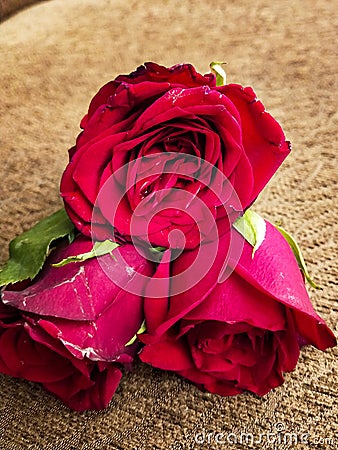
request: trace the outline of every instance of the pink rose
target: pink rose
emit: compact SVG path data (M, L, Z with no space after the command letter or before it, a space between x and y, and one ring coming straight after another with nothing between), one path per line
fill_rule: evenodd
M149 241L154 246L170 247L170 232L180 230L184 248L194 248L207 238L212 223L224 219L222 233L228 229L228 220L232 221L253 202L288 154L290 147L279 124L264 108L251 88L233 84L216 87L214 74L200 75L189 63L168 68L152 63L147 63L131 74L118 77L101 88L92 100L87 114L81 122L82 131L70 153L70 161L62 177L61 190L67 212L77 228L87 236L93 234L100 239L112 237L113 233L128 240L136 238ZM100 196L106 181L108 185ZM196 198L200 203L192 202Z
M71 408L76 410L103 409L108 405L119 383L121 376L121 366L130 367L138 345L124 346L139 329L143 320L143 300L141 296L132 294L120 287L132 283L135 272L148 276L153 273L152 265L137 253L134 247L128 244L118 249L128 265L123 266L109 254L101 257L56 268L49 265L72 255L77 255L91 250L92 242L89 238L78 237L71 245L58 247L47 260L43 269L33 282L25 286L13 285L12 290L6 289L1 293L0 312L0 371L9 375L39 382ZM108 265L117 283L115 284L102 268L100 264Z
M252 259L252 248L246 241L240 260L226 281L219 283L217 281L229 243L229 235L222 236L216 261L205 278L187 291L170 298L154 299L149 297L145 301L145 314L148 333L140 338L146 344L140 355L142 361L165 370L173 370L205 390L223 395L233 395L247 390L262 396L283 382L283 373L295 369L301 346L311 344L322 350L337 344L334 335L319 316L314 311L305 288L303 278L291 249L278 230L267 222L267 230L265 239ZM159 266L156 279L165 278L170 269L173 277L190 267L198 250L184 252L171 266L164 257L164 263ZM238 241L244 239L237 233Z

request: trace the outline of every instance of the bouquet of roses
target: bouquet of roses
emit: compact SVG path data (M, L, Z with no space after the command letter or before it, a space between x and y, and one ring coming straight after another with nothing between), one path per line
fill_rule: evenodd
M297 244L285 230L266 221L251 209L252 204L289 153L291 148L279 124L264 108L251 88L225 82L225 76L221 64L211 63L211 73L202 76L188 63L167 68L153 63L147 63L129 75L121 75L101 88L92 100L81 124L82 131L69 152L70 159L61 179L61 194L65 207L10 242L10 258L0 273L0 372L38 382L74 410L101 409L108 405L120 381L122 368L129 369L136 355L144 362L161 369L174 371L204 390L226 396L248 391L262 396L283 382L283 373L295 369L301 346L312 344L322 351L337 344L334 335L312 308L304 281L312 283Z

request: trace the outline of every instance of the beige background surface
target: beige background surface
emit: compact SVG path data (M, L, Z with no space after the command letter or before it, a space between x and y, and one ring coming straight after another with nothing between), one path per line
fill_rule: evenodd
M128 73L147 59L169 65L181 62L190 62L205 73L211 60L227 60L228 81L253 86L267 108L281 123L293 146L293 152L257 202L256 210L272 221L281 221L297 238L303 249L310 271L324 291L310 293L316 309L337 333L337 239L337 112L336 70L337 15L335 2L327 0L226 0L129 0L54 0L40 3L11 16L0 25L0 58L1 72L0 95L1 126L0 167L0 261L5 262L9 240L44 216L59 208L58 183L67 159L67 149L72 145L79 130L78 125L92 96L102 84L120 73ZM338 447L337 406L337 349L322 353L312 348L303 349L297 369L286 377L285 384L262 399L248 394L230 398L202 393L193 386L170 373L160 372L139 363L132 374L126 374L109 408L101 413L73 413L41 389L38 385L0 375L0 448L4 450L41 449L154 449L291 448L288 444L221 445L212 440L210 444L198 445L193 438L197 432L234 434L252 433L257 441L260 435L284 427L284 432L295 433L300 443L301 433L307 433L310 444L298 444L297 448L333 449ZM1 1L2 8L16 2Z

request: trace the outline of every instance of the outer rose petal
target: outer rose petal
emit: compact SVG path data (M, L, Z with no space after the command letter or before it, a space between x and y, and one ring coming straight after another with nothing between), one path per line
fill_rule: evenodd
M23 328L16 327L8 329L4 331L0 329L0 370L4 373L16 377L26 377L30 380L39 382L46 381L51 382L58 381L72 374L74 370L70 361L61 357L42 345L31 340Z
M118 253L128 262L121 264L120 258L113 259L110 254L100 257L100 263L94 258L81 263L75 263L58 268L49 266L71 255L75 255L87 252L93 247L91 240L80 237L67 247L56 250L47 261L45 268L34 282L24 290L14 291L4 290L2 297L4 303L23 311L35 314L35 323L65 345L74 356L81 359L85 356L93 360L122 361L121 357L125 352L125 343L129 341L140 327L143 320L143 298L123 290L120 286L126 286L132 282L135 272L148 276L152 274L152 265L141 256L132 245L128 244L118 248ZM110 273L119 284L115 284L103 270L100 264L104 264L109 266ZM47 320L42 320L42 316L49 316Z
M291 144L286 140L282 129L278 123L265 109L263 105L257 98L252 88L248 87L245 88L236 84L231 84L217 88L231 100L238 110L241 117L243 136L243 141L245 152L251 164L255 182L251 202L252 203L291 151Z
M155 367L165 370L169 370L180 371L192 369L195 367L188 348L183 340L177 340L169 335L159 342L154 344L145 346L140 355L140 359L144 362L152 365Z
M147 82L160 83L169 83L173 86L193 87L207 85L214 87L216 84L215 76L211 73L203 76L197 72L191 64L185 64L177 65L170 68L167 68L151 62L146 62L143 66L139 66L136 70L128 75L119 75L114 81L110 81L99 90L92 100L89 107L88 116L91 117L100 106L109 102L109 98L113 97L121 83L136 84ZM142 90L147 94L147 89Z
M140 66L133 72L129 75L121 75L116 78L116 81L124 81L130 83L139 83L145 81L149 81L162 82L167 81L175 85L182 85L188 87L202 86L203 85L216 86L216 80L215 75L211 73L204 75L199 74L191 64L180 64L167 68L152 62L147 62Z
M270 298L283 304L291 310L295 318L296 325L299 334L305 338L308 343L313 345L322 350L335 345L336 340L332 332L314 310L305 287L304 280L298 266L297 262L289 245L279 231L272 225L266 221L267 226L265 239L262 244L256 252L254 258L252 258L252 247L247 243L245 243L241 258L235 270L240 276Z
M171 253L168 249L164 254L156 272L154 275L153 279L159 280L164 279L161 287L162 293L162 297L157 298L153 298L151 294L152 293L153 285L151 280L147 286L144 301L144 313L147 318L146 325L148 333L152 334L165 318L168 310L170 299L169 300L170 268L170 259ZM160 288L156 285L157 295Z
M60 247L54 251L48 259L43 270L30 286L22 290L4 290L2 294L2 301L7 305L42 316L53 316L66 319L83 321L90 320L96 320L113 300L121 291L120 285L125 286L131 281L132 276L127 274L137 272L150 275L153 271L151 263L141 256L135 248L129 244L119 247L118 251L124 258L128 265L122 266L121 262L108 255L101 257L100 261L105 266L109 265L110 269L118 283L114 283L103 270L96 257L81 263L73 263L60 267L52 267L51 264L58 262L67 257L84 253L90 251L94 245L90 239L79 236L72 244Z
M243 389L234 386L234 384L230 381L221 380L216 380L211 376L207 374L202 373L194 369L180 372L180 375L198 385L200 389L209 391L209 392L224 396L230 396L237 395L243 392Z
M43 386L58 397L70 408L75 411L98 410L105 409L109 404L118 386L122 376L121 371L111 363L105 368L99 369L91 377L92 385L91 387L82 389L72 396L69 396L69 387L76 384L76 378L71 378L58 383L43 383Z
M234 272L224 283L218 283L210 294L200 305L184 316L186 320L198 322L198 321L213 320L229 323L246 323L252 326L273 331L282 330L286 327L283 308L281 304L271 299L258 290L253 287Z

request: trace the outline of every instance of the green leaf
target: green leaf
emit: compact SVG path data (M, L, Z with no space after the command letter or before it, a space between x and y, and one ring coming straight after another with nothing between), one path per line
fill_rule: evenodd
M166 249L166 247L163 247L160 246L156 247L150 247L149 251L150 249L150 251L155 254L164 252Z
M226 73L223 68L222 66L226 64L227 63L221 62L211 62L210 64L210 68L212 72L216 75L216 85L218 86L222 86L226 84Z
M263 218L258 214L252 210L248 209L244 214L235 221L233 225L236 230L253 246L252 259L255 253L260 246L263 242L265 238L266 232L266 224Z
M312 279L307 269L306 264L304 259L300 248L293 236L285 230L285 229L278 225L275 225L275 227L283 236L286 239L290 246L296 258L297 262L305 277L308 282L313 288L318 289L323 289L315 283Z
M129 346L133 344L137 339L137 335L140 334L144 333L146 330L146 325L145 320L144 320L141 325L140 329L137 332L125 345L125 346Z
M91 251L81 254L71 256L64 259L59 262L51 265L54 267L61 267L67 264L77 262L82 262L92 258L99 257L104 255L109 254L113 257L112 251L120 245L110 240L106 240L101 242L102 241L95 242Z
M76 232L74 228L73 231L71 231L68 235L68 241L70 245L75 239L76 235Z
M41 220L29 230L24 232L9 243L9 259L0 271L0 286L2 286L28 279L34 279L41 269L49 252L52 242L60 238L71 235L74 231L74 226L68 217L64 207L50 216Z

